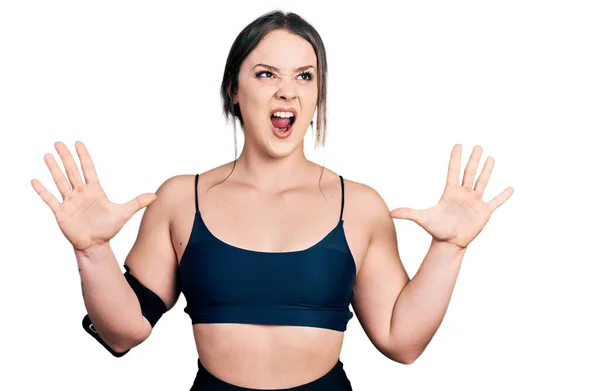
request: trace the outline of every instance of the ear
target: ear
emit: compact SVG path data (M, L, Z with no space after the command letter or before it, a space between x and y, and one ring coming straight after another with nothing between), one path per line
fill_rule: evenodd
M230 85L229 92L230 90L230 95L232 96L232 100L234 105L238 104L238 96L237 91L232 92L232 89Z

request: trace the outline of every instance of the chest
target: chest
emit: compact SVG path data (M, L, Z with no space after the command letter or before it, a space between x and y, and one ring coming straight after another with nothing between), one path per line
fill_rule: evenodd
M209 236L218 243L231 250L244 250L257 253L288 253L299 252L310 249L323 241L334 232L337 242L346 242L357 274L360 269L368 243L368 236L358 214L346 203L342 213L341 197L335 193L315 194L301 191L269 197L233 192L211 190L205 194L201 191L198 201L201 222ZM174 213L171 226L172 241L180 262L184 252L189 245L194 225L198 223L192 198L191 202L183 203ZM304 269L305 273L318 270L314 267Z

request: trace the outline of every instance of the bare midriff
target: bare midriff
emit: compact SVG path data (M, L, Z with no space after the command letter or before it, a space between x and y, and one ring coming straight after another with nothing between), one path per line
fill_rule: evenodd
M243 324L194 324L193 329L198 355L203 366L210 374L226 382L237 386L251 388L290 388L311 382L323 376L333 368L339 359L343 340L343 332L321 328L308 327Z

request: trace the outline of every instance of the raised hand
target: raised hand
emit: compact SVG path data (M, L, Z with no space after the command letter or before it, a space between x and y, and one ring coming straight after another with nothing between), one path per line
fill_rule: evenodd
M99 182L93 162L84 144L78 141L74 144L79 157L85 182L81 178L79 170L73 157L66 146L61 142L55 143L55 147L65 167L66 177L51 153L44 155L44 159L63 199L62 204L46 189L39 180L33 179L31 183L34 189L51 209L62 232L76 250L85 251L95 245L106 243L117 234L124 225L136 212L152 203L157 198L154 193L146 193L138 196L126 203L122 204L113 203L108 199Z
M398 208L390 211L390 217L395 218L412 220L426 230L436 241L452 243L460 248L466 248L482 230L489 220L491 214L511 196L514 190L512 187L508 187L501 193L488 202L482 201L482 195L486 187L494 165L494 159L490 157L487 158L481 173L473 187L473 183L482 152L482 147L476 146L473 150L464 172L462 185L459 185L461 154L461 145L457 143L452 150L448 171L446 187L438 204L428 209L422 210L407 208Z

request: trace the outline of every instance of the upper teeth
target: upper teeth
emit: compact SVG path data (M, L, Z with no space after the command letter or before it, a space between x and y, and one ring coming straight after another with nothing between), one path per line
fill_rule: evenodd
M291 112L282 112L278 111L279 112L275 112L273 115L278 117L287 118L293 117L295 115Z

